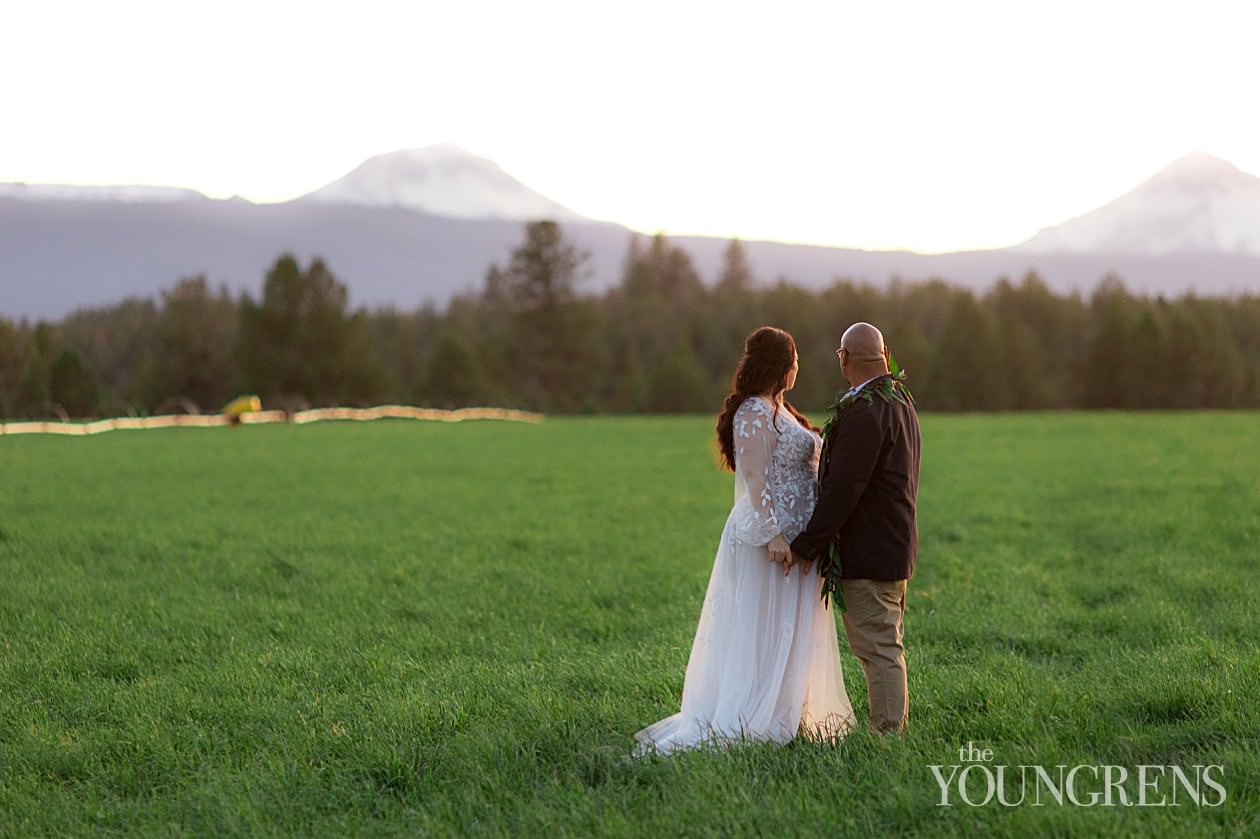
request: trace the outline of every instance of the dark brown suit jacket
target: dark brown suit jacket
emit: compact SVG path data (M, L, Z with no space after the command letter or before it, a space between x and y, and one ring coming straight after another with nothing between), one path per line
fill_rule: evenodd
M869 402L859 398L830 430L829 461L820 477L819 500L805 529L791 544L791 550L805 560L818 561L827 557L827 548L834 538L839 550L842 579L908 580L913 573L918 544L916 508L920 457L920 432L915 408L875 396Z

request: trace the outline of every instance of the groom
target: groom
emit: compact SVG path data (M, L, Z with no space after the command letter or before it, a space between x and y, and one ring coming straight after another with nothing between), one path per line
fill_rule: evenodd
M862 661L868 687L871 729L880 732L904 730L907 724L908 699L903 637L905 595L917 553L916 503L920 456L920 435L917 416L909 400L895 399L882 333L869 323L857 323L845 330L838 353L846 380L852 387L843 401L848 403L830 429L826 460L820 464L820 493L814 512L804 531L791 542L792 562L824 564L834 542L840 563L840 585L845 606L843 622L852 651Z

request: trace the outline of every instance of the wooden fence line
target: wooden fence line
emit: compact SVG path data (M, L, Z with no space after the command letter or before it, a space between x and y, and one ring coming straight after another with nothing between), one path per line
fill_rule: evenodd
M239 413L241 424L257 424L287 422L302 424L319 421L342 420L363 421L392 418L453 422L468 420L500 420L537 423L542 421L543 414L511 409L477 407L448 410L399 405L382 405L369 408L336 407L311 409L292 413L276 410ZM75 436L91 435L109 431L177 427L205 427L231 425L231 418L225 414L205 415L169 415L111 418L82 423L40 421L0 422L0 435L41 433Z

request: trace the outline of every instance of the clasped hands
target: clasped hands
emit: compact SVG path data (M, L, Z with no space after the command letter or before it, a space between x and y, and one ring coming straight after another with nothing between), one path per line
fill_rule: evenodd
M803 573L809 572L812 561L807 560L792 552L789 544L782 534L777 534L767 545L770 560L782 565L785 577L794 565L801 564Z

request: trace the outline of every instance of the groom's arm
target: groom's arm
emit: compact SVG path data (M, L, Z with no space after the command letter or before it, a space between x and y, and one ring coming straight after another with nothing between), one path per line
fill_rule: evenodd
M813 513L804 531L791 542L791 551L808 563L822 558L827 547L853 511L871 478L883 443L883 432L877 411L871 406L858 403L852 407L842 423L836 428L830 445L828 470L820 489L819 497Z

